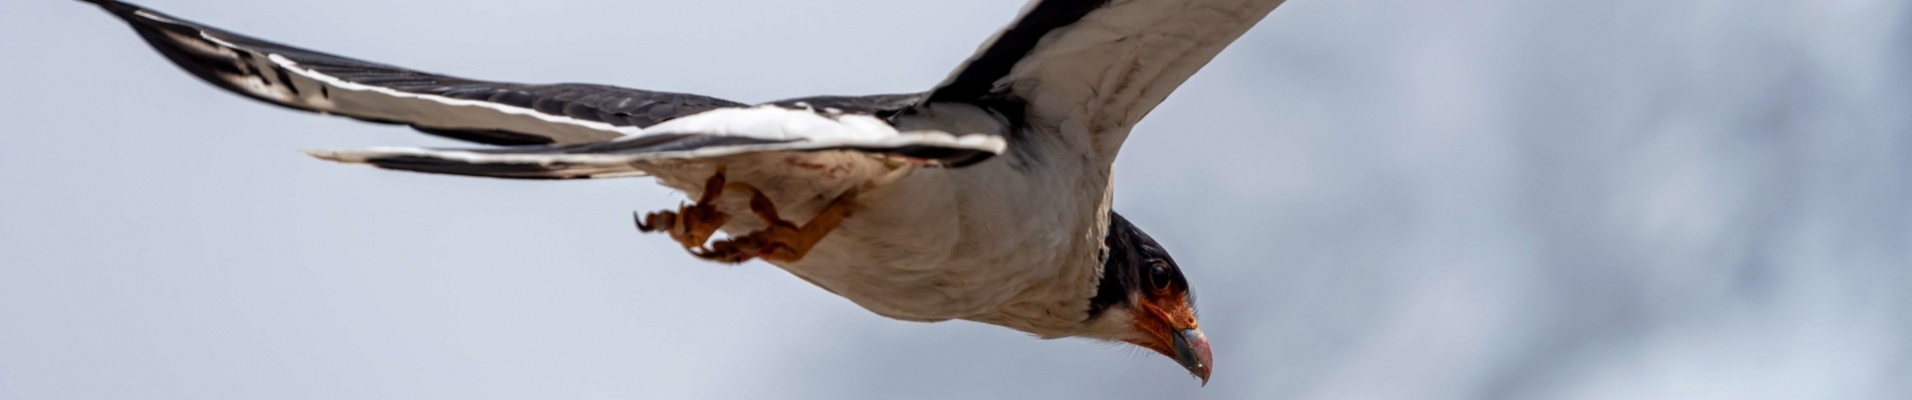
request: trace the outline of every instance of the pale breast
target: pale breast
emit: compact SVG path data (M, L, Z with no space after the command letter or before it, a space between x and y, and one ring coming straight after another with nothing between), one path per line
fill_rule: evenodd
M895 319L922 321L965 319L995 324L1046 336L1063 336L1078 328L1100 272L1098 254L1101 241L1098 216L1106 213L1107 170L1048 159L1043 167L1030 169L1007 156L963 168L922 168L852 151L750 155L648 168L667 186L697 194L717 162L725 163L730 180L748 183L769 193L787 219L802 224L837 196L853 192L854 208L841 225L799 262L780 263L778 267L878 314ZM735 236L764 226L750 215L744 194L730 194L718 205L734 218L723 230Z

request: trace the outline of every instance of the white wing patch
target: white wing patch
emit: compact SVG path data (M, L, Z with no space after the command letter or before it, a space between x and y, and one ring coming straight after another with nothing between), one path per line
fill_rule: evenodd
M629 136L590 147L561 151L544 148L470 150L405 147L379 147L355 151L307 151L311 156L331 161L407 170L489 176L498 176L484 165L511 165L540 168L536 174L525 174L525 170L513 169L514 177L586 177L595 178L644 176L638 164L650 161L712 158L763 152L854 150L876 153L901 153L903 149L930 148L1001 154L1008 145L1001 135L977 133L959 135L937 130L916 130L900 131L878 117L863 115L826 116L812 111L767 105L754 107L718 109L675 119L641 130ZM752 138L744 143L718 144L656 150L643 147L617 145L654 137L685 136Z
M955 134L937 130L899 131L888 122L870 115L854 114L823 115L811 110L790 109L771 105L743 108L725 108L678 118L644 129L632 136L619 140L633 140L643 136L659 134L694 134L745 137L768 140L800 141L814 148L843 147L874 148L891 148L913 145L948 147L983 151L999 154L1006 149L1007 142L999 135L980 133Z

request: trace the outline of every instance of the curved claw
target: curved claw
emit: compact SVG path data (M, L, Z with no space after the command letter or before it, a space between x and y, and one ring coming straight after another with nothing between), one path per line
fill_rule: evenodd
M661 211L644 214L634 211L633 215L636 226L639 231L647 233L668 230L674 226L677 219L677 214L669 211Z
M692 255L706 260L733 264L748 261L757 257L756 242L749 234L744 237L722 240L711 243L710 248L694 248L689 251Z

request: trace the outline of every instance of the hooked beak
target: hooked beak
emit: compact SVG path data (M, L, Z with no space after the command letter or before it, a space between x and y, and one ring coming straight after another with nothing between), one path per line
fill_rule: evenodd
M1185 329L1171 335L1175 361L1184 367L1192 374L1201 379L1203 387L1208 380L1212 369L1212 361L1210 348L1204 334L1198 329Z

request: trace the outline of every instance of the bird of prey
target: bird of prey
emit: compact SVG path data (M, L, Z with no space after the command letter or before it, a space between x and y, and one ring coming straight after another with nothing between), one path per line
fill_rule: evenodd
M1134 344L1169 357L1206 383L1213 367L1208 341L1198 326L1189 284L1180 267L1156 241L1112 210L1112 164L1132 127L1210 60L1284 0L1035 0L942 82L924 93L855 96L821 96L748 104L697 95L588 84L519 84L460 78L327 54L233 33L115 0L85 0L123 20L159 53L187 72L221 89L285 108L412 127L427 134L492 146L472 148L390 148L308 152L324 160L414 172L516 179L581 179L647 176L690 197L679 208L634 216L640 231L665 233L695 256L731 264L758 258L884 317L913 321L967 320L1002 326L1046 338L1080 337Z

